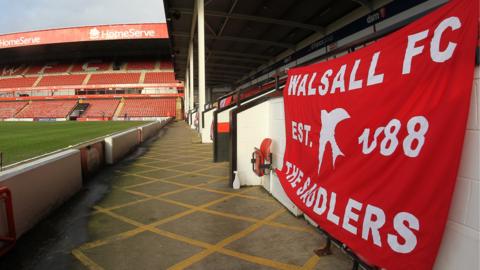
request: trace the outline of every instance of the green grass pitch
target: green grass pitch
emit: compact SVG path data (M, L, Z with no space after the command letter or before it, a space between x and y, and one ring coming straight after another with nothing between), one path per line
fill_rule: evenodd
M116 122L112 121L86 122L81 122L68 121L64 122L0 122L0 150L3 154L3 166L66 147L90 140L109 134L145 124L147 122Z

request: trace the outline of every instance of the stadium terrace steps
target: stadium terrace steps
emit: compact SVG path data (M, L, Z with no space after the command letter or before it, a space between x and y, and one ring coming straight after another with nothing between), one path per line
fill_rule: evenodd
M125 105L125 100L123 97L120 101L120 102L115 112L114 113L114 117L118 117L123 110L123 109Z
M0 102L0 119L12 118L25 107L28 103L29 102L23 101L14 101L10 102Z
M149 99L143 98L136 98L134 99L126 99L125 104L119 116L122 117L126 116L129 117L144 117L167 116L174 116L176 113L176 98L153 98Z
M15 118L66 118L73 109L77 103L77 100L50 100L46 101L33 101L15 116Z
M85 111L81 116L82 117L87 117L85 118L92 117L90 118L99 117L106 117L110 118L113 117L116 110L121 100L117 99L92 99L90 100L85 100L84 103L88 103L89 105L87 109Z

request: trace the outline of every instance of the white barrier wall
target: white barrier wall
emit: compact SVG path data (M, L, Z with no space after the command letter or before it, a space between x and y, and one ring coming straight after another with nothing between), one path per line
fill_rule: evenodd
M303 214L287 196L274 172L261 178L257 176L253 173L250 161L254 146L259 148L263 139L267 137L272 139L271 151L272 153L272 164L273 168L281 168L283 165L283 155L285 148L285 121L283 99L282 97L272 98L260 104L242 112L237 115L237 170L242 185L261 185L268 191L281 203L295 215Z
M264 102L250 109L241 112L237 114L237 170L241 185L264 185L262 178L268 179L268 177L258 177L252 170L252 166L250 161L251 155L254 150L254 147L260 148L260 145L263 139L268 137L269 133L268 122L270 114L270 109L269 102Z
M134 149L139 142L139 133L137 129L133 129L105 138L105 160L107 164L114 164L123 157Z
M480 140L480 67L476 67L475 71L469 116L458 177L445 233L442 242L438 257L435 265L435 269L480 269L480 206Z
M147 140L156 134L161 129L162 125L162 123L157 121L137 128L141 133L141 142L143 142Z
M202 129L201 127L201 135L202 143L213 143L212 139L211 138L211 127L213 120L213 114L216 110L217 109L212 109L210 110L205 112L204 115L204 121L205 125Z
M82 181L80 157L80 151L75 149L71 149L49 156L0 172L0 186L5 186L9 188L12 194L17 238L34 226L39 221L51 211L55 208L59 206L74 194L79 191L82 185ZM5 214L3 204L1 202L0 213L0 234L5 236L6 228Z

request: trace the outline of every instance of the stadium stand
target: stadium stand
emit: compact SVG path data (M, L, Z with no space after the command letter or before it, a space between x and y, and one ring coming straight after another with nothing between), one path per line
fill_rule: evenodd
M37 86L49 86L68 85L81 85L83 82L86 76L85 74L77 74L73 75L59 75L43 76Z
M159 64L160 69L173 69L174 67L173 68L173 63L170 61L160 61L160 66Z
M144 83L174 83L175 81L175 76L173 72L149 72L145 74L145 78Z
M127 70L151 70L155 69L156 62L152 61L131 61L127 63Z
M0 88L11 88L26 87L30 87L35 83L38 78L39 77L20 77L16 78L8 78L0 79Z
M21 111L14 117L18 118L66 118L71 111L77 103L76 99L71 100L49 100L33 101L29 104Z
M97 60L91 60L93 61L89 61L78 63L73 64L73 66L71 70L71 72L77 72L96 71L106 71L110 70L112 62L104 62Z
M11 118L12 118L22 109L28 104L28 102L22 101L11 101L9 102L0 102L0 119Z
M8 65L0 66L0 76L14 76L23 74L23 73L26 69L29 66L22 64L20 65Z
M120 100L118 99L89 99L91 100L86 100L82 102L85 103L89 104L89 105L85 111L81 116L82 117L88 118L101 117L106 117L110 118L113 117L116 110L119 104Z
M140 78L140 73L107 73L103 74L92 74L88 82L88 84L131 84L138 83Z
M27 70L26 74L30 75L43 74L59 73L63 73L67 72L71 65L70 63L52 63L48 64L49 63L42 65L33 65Z
M176 98L153 98L149 99L143 98L139 98L135 99L125 99L125 105L121 111L120 116L137 117L146 117L169 116L174 116L176 113Z

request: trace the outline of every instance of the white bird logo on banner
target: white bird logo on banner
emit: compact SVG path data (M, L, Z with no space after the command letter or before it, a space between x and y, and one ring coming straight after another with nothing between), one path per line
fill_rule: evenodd
M342 108L337 108L329 112L325 110L321 110L321 121L322 125L319 138L319 154L318 158L319 162L318 169L318 175L320 172L321 168L326 145L330 143L332 151L332 163L335 167L335 161L338 156L344 156L343 152L342 152L337 144L335 137L335 129L338 124L339 123L344 120L350 118L350 116L346 110Z

